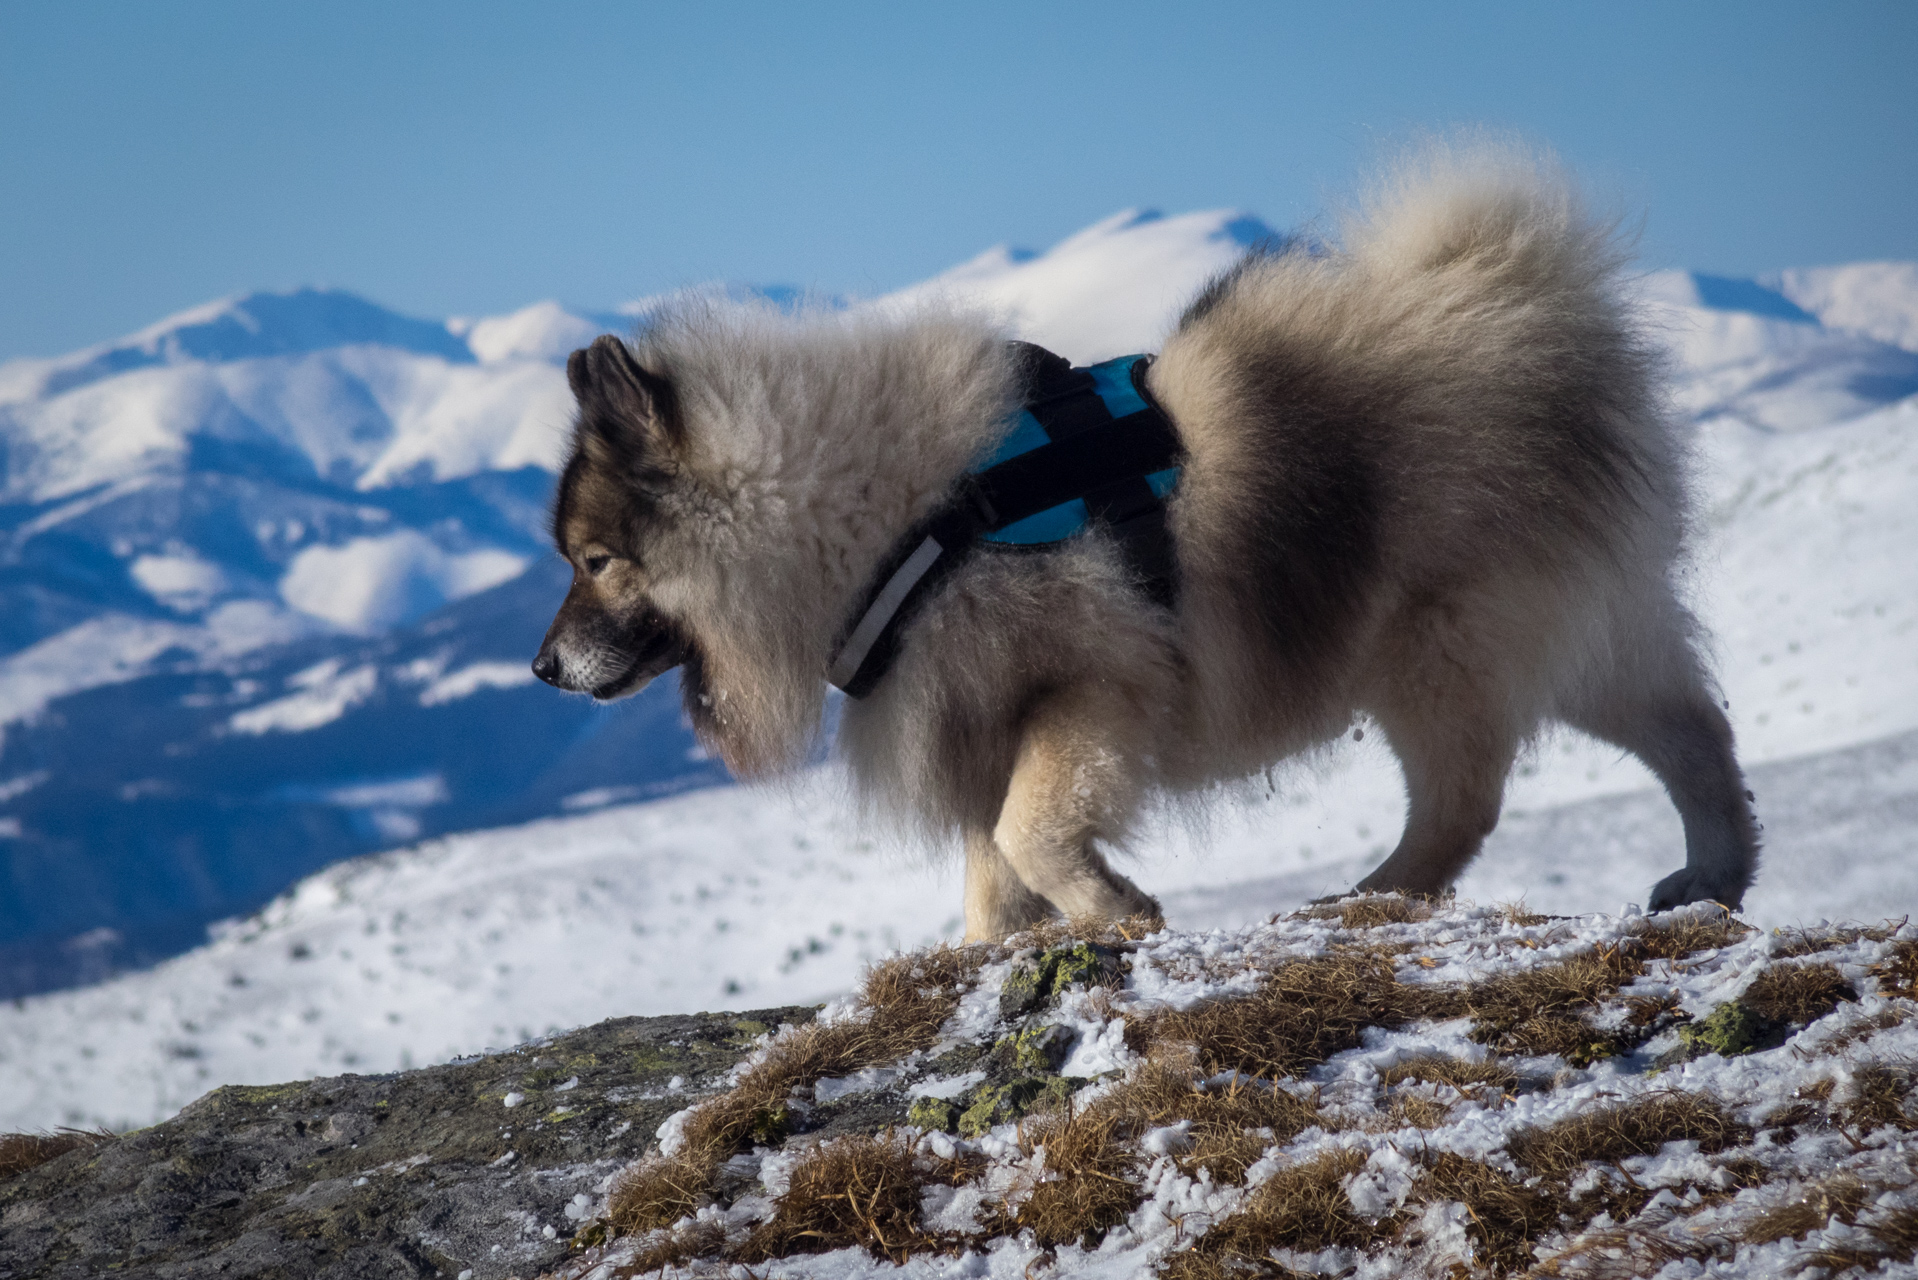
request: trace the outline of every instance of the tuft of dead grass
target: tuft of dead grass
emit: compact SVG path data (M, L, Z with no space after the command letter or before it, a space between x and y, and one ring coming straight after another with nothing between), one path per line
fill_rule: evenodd
M1833 1120L1843 1129L1863 1135L1887 1126L1908 1132L1918 1129L1918 1120L1908 1113L1906 1105L1918 1076L1910 1062L1875 1062L1859 1067L1850 1081L1843 1104L1833 1110Z
M50 1133L30 1134L26 1133L0 1134L0 1179L10 1178L26 1172L74 1150L95 1146L112 1139L115 1135L108 1131L62 1128Z
M686 1120L680 1152L648 1159L622 1173L609 1198L608 1221L620 1235L667 1226L694 1210L710 1192L718 1165L751 1140L775 1139L785 1123L787 1097L818 1080L889 1062L931 1045L989 949L943 946L886 960L869 971L861 992L866 1016L855 1020L805 1024L772 1044L762 1060L747 1070L730 1091L699 1106Z
M1783 958L1798 958L1851 945L1860 941L1882 941L1891 937L1906 921L1900 920L1873 927L1851 925L1820 929L1784 928L1777 931L1779 941L1774 945L1773 955Z
M719 1254L724 1248L726 1241L724 1227L715 1222L685 1222L671 1229L659 1231L641 1247L634 1257L613 1273L614 1280L632 1280L636 1277L665 1272L666 1268L683 1266L696 1260Z
M1918 939L1904 939L1895 944L1890 955L1872 967L1871 972L1878 982L1881 993L1890 996L1912 996L1918 993Z
M1665 923L1645 926L1609 945L1526 970L1504 973L1466 987L1454 997L1463 1012L1474 1018L1473 1038L1503 1053L1562 1056L1578 1067L1629 1050L1643 1039L1643 1029L1655 1021L1660 1009L1647 1006L1644 1018L1621 1030L1602 1030L1591 1025L1582 1013L1645 973L1646 960L1678 959L1698 951L1723 947L1752 931L1727 913L1687 915Z
M1020 1147L1029 1157L1044 1148L1042 1173L1017 1191L1025 1193L1010 1215L1015 1228L1030 1229L1039 1244L1048 1248L1074 1241L1093 1243L1109 1228L1123 1221L1143 1197L1140 1186L1128 1176L1137 1158L1122 1145L1132 1120L1122 1108L1095 1105L1079 1109L1069 1103L1064 1111L1035 1116L1020 1124Z
M1639 954L1647 958L1678 959L1701 951L1719 949L1737 942L1754 931L1753 927L1737 919L1727 911L1719 910L1715 912L1690 914L1655 925L1644 926L1633 935Z
M1125 1113L1129 1132L1139 1134L1180 1121L1190 1121L1191 1146L1176 1159L1188 1176L1204 1169L1219 1183L1239 1183L1247 1170L1272 1145L1287 1142L1322 1119L1315 1104L1276 1087L1238 1078L1224 1085L1205 1086L1197 1073L1158 1060L1143 1064L1129 1080L1092 1105Z
M976 1173L983 1160L977 1157L947 1159L916 1151L909 1140L891 1130L878 1135L845 1137L817 1145L792 1168L787 1191L775 1201L773 1217L756 1225L750 1235L730 1255L744 1264L856 1246L878 1258L902 1264L914 1254L957 1250L958 1237L926 1233L919 1220L923 1190L929 1184L957 1185Z
M1769 1243L1786 1238L1802 1238L1812 1231L1824 1229L1834 1218L1849 1225L1853 1223L1871 1196L1864 1183L1852 1175L1841 1174L1807 1186L1799 1197L1764 1213L1751 1221L1741 1233L1742 1239L1753 1244Z
M1856 1002L1858 993L1834 965L1822 964L1773 964L1758 975L1740 998L1741 1002L1770 1022L1781 1024L1807 1024L1832 1012L1840 1002Z
M1360 1043L1365 1026L1398 1026L1423 1014L1426 994L1399 983L1389 962L1379 956L1360 953L1285 962L1273 969L1253 994L1203 1002L1191 1008L1159 1015L1150 1031L1157 1042L1193 1045L1206 1072L1238 1071L1251 1076L1274 1078L1294 1075Z
M1163 917L1136 915L1116 921L1099 917L1052 918L1036 923L1023 932L1006 938L1003 944L1007 949L1018 950L1030 947L1044 951L1069 941L1087 941L1118 950L1130 950L1144 938L1165 928Z
M1876 1272L1888 1261L1910 1263L1918 1252L1918 1208L1901 1208L1881 1213L1856 1225L1869 1235L1871 1243L1830 1246L1813 1251L1806 1259L1805 1266L1825 1268L1828 1274L1835 1275L1853 1268L1866 1272Z
M1356 1213L1342 1184L1367 1163L1364 1151L1336 1149L1280 1169L1254 1191L1237 1210L1215 1224L1190 1248L1170 1255L1160 1263L1160 1274L1172 1280L1218 1280L1247 1273L1284 1274L1268 1257L1275 1247L1312 1251L1334 1246L1362 1247L1393 1235L1400 1224L1396 1219L1370 1221Z
M1434 910L1434 899L1421 895L1408 896L1397 893L1363 894L1305 908L1298 914L1304 918L1318 920L1338 920L1342 928L1354 930L1374 928L1389 924L1419 922L1430 918Z
M1568 1247L1525 1274L1529 1277L1576 1277L1585 1280L1637 1280L1657 1274L1670 1264L1682 1260L1701 1261L1715 1256L1722 1246L1715 1239L1683 1240L1655 1231L1624 1228L1589 1232L1576 1238Z
M1505 1148L1521 1165L1550 1180L1564 1180L1591 1162L1613 1162L1632 1156L1653 1154L1669 1141L1698 1140L1702 1152L1710 1153L1750 1140L1750 1129L1736 1121L1717 1099L1691 1092L1674 1090L1654 1093L1633 1101L1594 1108L1550 1125L1522 1129L1510 1137Z
M1562 1201L1534 1187L1528 1187L1483 1162L1448 1152L1437 1152L1427 1158L1427 1175L1415 1193L1422 1202L1455 1201L1465 1206L1471 1219L1466 1229L1476 1243L1480 1260L1496 1274L1504 1274L1531 1264L1536 1239L1557 1227Z
M1380 1072L1382 1083L1388 1087L1395 1086L1412 1079L1449 1085L1464 1092L1488 1085L1501 1093L1508 1092L1518 1085L1520 1078L1516 1072L1496 1061L1475 1061L1441 1054L1423 1054L1398 1062Z
M1186 1121L1190 1145L1174 1159L1189 1176L1204 1170L1218 1183L1241 1183L1247 1171L1273 1144L1288 1141L1319 1120L1316 1106L1285 1091L1244 1079L1208 1088L1190 1064L1167 1060L1183 1055L1163 1054L1140 1065L1130 1078L1090 1104L1029 1118L1020 1128L1020 1144L1029 1156L1044 1148L1043 1173L1023 1190L1010 1220L1016 1228L1030 1229L1042 1246L1094 1241L1128 1216L1142 1198L1135 1171L1142 1158L1128 1148L1151 1130Z

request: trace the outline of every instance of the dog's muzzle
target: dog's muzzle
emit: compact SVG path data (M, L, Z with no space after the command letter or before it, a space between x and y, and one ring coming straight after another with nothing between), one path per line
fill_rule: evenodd
M609 701L636 692L654 679L684 662L688 648L675 627L657 624L638 635L626 637L626 644L614 646L603 643L587 645L585 659L573 652L556 621L530 666L537 679L565 691L586 693L600 701Z

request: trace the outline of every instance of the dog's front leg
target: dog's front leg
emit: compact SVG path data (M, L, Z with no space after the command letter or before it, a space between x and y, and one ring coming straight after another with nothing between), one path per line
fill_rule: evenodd
M991 833L981 830L966 834L965 904L966 942L995 941L1024 930L1056 914L1048 900L1029 890L996 847Z
M1119 836L1134 808L1139 786L1137 737L1141 719L1127 701L1094 688L1058 693L1038 705L1025 724L1005 801L991 841L1024 887L1067 918L1119 919L1131 916L1161 917L1157 902L1111 868L1092 842Z

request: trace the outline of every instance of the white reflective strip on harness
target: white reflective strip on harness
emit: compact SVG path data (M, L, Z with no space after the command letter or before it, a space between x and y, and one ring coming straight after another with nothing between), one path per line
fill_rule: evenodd
M945 548L929 535L888 580L853 630L829 669L828 679L833 686L843 689L857 675L869 652L913 588L935 563Z

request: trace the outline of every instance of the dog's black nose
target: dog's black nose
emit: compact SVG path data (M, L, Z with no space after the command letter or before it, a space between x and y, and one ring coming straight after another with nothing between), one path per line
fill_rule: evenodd
M531 668L536 677L550 685L557 685L559 674L559 658L551 649L543 649L532 662Z

